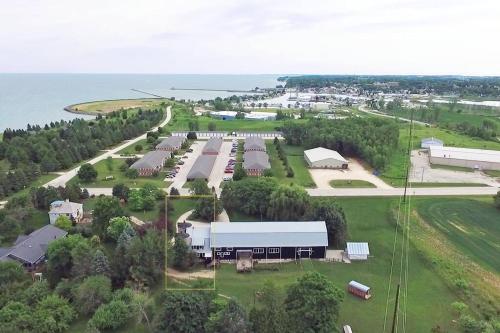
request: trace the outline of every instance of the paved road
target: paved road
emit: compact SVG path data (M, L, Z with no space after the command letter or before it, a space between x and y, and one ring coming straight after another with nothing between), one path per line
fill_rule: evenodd
M146 139L147 133L140 136L130 140L125 141L124 143L114 148L109 150L87 162L87 163L91 164L95 164L101 161L106 159L107 157L112 156L121 150L141 140ZM67 182L76 175L80 167L79 166L66 172L62 175L48 182L43 186L52 186L56 187L61 186L65 186L66 182ZM166 118L159 126L156 126L150 130L153 131L157 131L158 127L162 127L166 125L170 121L171 117L171 107L169 106L166 111L167 111Z
M455 196L478 195L495 195L500 189L499 187L438 187L436 188L412 188L408 190L407 194L413 196ZM379 188L338 188L336 189L332 188L330 189L307 189L307 192L312 196L335 196L358 197L367 196L365 197L376 196L399 196L403 195L404 189L400 188L383 189Z
M399 120L406 122L411 122L411 120L410 119L398 117L382 113L378 112L376 112L366 109L365 106L361 105L358 108L359 111L370 114L382 117L391 118L395 119L396 118ZM423 122L415 120L413 120L413 123L425 126L430 126L430 124Z

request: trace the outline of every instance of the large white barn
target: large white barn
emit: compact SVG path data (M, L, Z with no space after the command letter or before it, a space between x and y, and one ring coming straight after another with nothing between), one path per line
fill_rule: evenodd
M432 164L454 166L484 170L500 170L500 151L477 149L450 147L429 146L429 148L429 157L431 165Z
M304 158L310 168L321 168L344 169L348 169L348 161L344 158L337 152L333 150L328 149L321 147L310 149L304 151Z

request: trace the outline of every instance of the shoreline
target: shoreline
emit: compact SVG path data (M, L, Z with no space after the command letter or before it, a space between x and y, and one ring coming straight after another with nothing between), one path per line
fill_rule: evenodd
M96 103L113 102L126 101L155 100L168 100L170 99L159 97L151 97L147 98L125 98L115 99L95 100L78 103L72 104L64 107L63 110L70 113L75 114L94 116L100 115L104 115L112 111L107 112L103 111L97 111L79 110L75 109L75 107L88 104Z

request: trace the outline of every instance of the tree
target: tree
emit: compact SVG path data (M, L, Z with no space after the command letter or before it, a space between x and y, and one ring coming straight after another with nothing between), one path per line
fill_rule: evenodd
M39 302L33 314L34 320L34 331L37 332L44 333L63 332L67 331L72 320L76 317L76 313L68 302L68 301L56 295L49 295Z
M89 245L88 241L82 241L77 244L71 251L72 262L71 275L73 278L78 279L84 278L90 275L91 269L91 264L93 255L93 251Z
M94 165L88 164L90 163L85 163L84 165L83 163L77 173L79 179L83 181L84 182L90 182L96 179L97 177L97 172L93 166Z
M219 214L224 210L219 199L215 194L213 198L201 198L197 200L193 214L195 217L200 218L206 221L214 221Z
M55 222L55 226L63 230L68 231L72 228L73 224L71 220L68 216L64 215L59 215Z
M75 290L75 304L78 311L84 315L90 315L102 304L109 302L112 296L111 289L111 282L108 277L101 275L94 275L86 278Z
M125 184L121 183L114 186L113 185L112 194L113 196L119 198L119 199L127 201L130 189Z
M123 210L118 199L113 197L99 197L96 202L93 213L93 217L92 226L94 232L102 238L104 237L111 218L125 215Z
M113 171L113 160L111 156L108 156L105 161L106 165L108 171Z
M14 301L9 301L4 307L0 308L0 327L6 332L28 332L33 331L34 320L32 310L26 305L20 302Z
M293 184L291 185L279 185L277 189L273 191L269 199L269 205L267 215L274 220L279 221L292 221L301 219L305 212L309 204L310 199L308 193L301 187Z
M234 168L233 180L236 181L240 180L246 177L247 175L247 174L243 167L239 164Z
M128 319L129 319L134 315L130 311L129 306L124 302L120 300L114 300L109 303L100 305L88 323L88 328L95 328L99 330L114 330L126 324Z
M108 276L110 273L110 269L109 262L107 257L100 249L96 250L92 259L91 268L91 270L92 274L97 275L101 275Z
M206 181L202 179L194 179L190 184L190 192L195 195L210 195L211 193Z
M343 299L343 292L324 276L317 272L307 272L294 284L289 287L287 291L287 295L284 303L289 332L322 333L338 332L337 324L340 305Z
M170 193L170 196L176 196L180 195L179 190L177 188L173 187L171 187L170 191L169 195Z
M500 209L500 191L493 197L494 199L494 204L497 209Z
M171 251L172 259L172 264L176 269L184 270L193 265L193 259L192 261L191 251L185 240L180 236L176 234L174 244Z
M40 301L50 294L50 289L47 281L37 281L31 285L26 289L22 293L21 298L24 304L26 304L30 306L34 306Z
M284 311L281 298L275 284L271 281L267 281L264 286L263 290L259 291L258 306L251 309L250 314L250 321L254 332L265 333L282 333L286 332L285 314Z
M131 179L135 179L138 178L139 174L137 169L131 168L130 168L125 171L125 176Z
M248 215L256 216L262 219L265 217L271 194L278 185L274 179L261 179L246 179L236 182L228 182L223 185L221 196L222 203L225 209L229 211L240 211Z
M209 122L208 125L208 131L216 131L216 126L215 122Z
M126 228L131 227L130 218L125 216L121 216L123 217L115 217L110 219L109 221L109 225L107 228L107 236L117 242L118 238Z
M187 138L189 140L197 140L197 136L196 132L192 131L190 131L189 133L188 131Z
M143 146L139 144L136 144L134 148L135 151L137 152L141 152L143 150Z
M320 200L316 200L312 202L306 213L305 219L315 221L325 221L327 229L329 246L333 246L337 248L344 248L345 244L345 239L347 235L347 227L345 215L341 207L337 206L332 200L322 199Z
M47 251L47 260L46 271L49 284L53 287L63 278L69 278L73 267L72 250L79 244L86 241L80 234L76 234L74 235L70 235L66 237L55 240L49 244Z
M130 261L130 266L129 270L131 280L139 286L148 285L152 285L162 278L164 273L165 251L165 245L163 237L155 230L148 229L143 237L133 237L128 247L127 256Z
M27 280L27 277L23 268L18 262L10 261L0 261L0 289L14 283L19 283Z
M246 316L245 309L238 304L234 299L230 299L221 310L214 314L210 316L209 320L206 325L206 329L207 333L246 333L250 332L250 325Z

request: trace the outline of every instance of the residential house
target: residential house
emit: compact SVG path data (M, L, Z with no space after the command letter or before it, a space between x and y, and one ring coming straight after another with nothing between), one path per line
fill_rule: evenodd
M50 204L49 216L50 224L54 224L59 216L64 215L71 219L74 223L79 223L83 216L83 204L79 203L72 202L67 199L65 201L59 200L55 201Z

